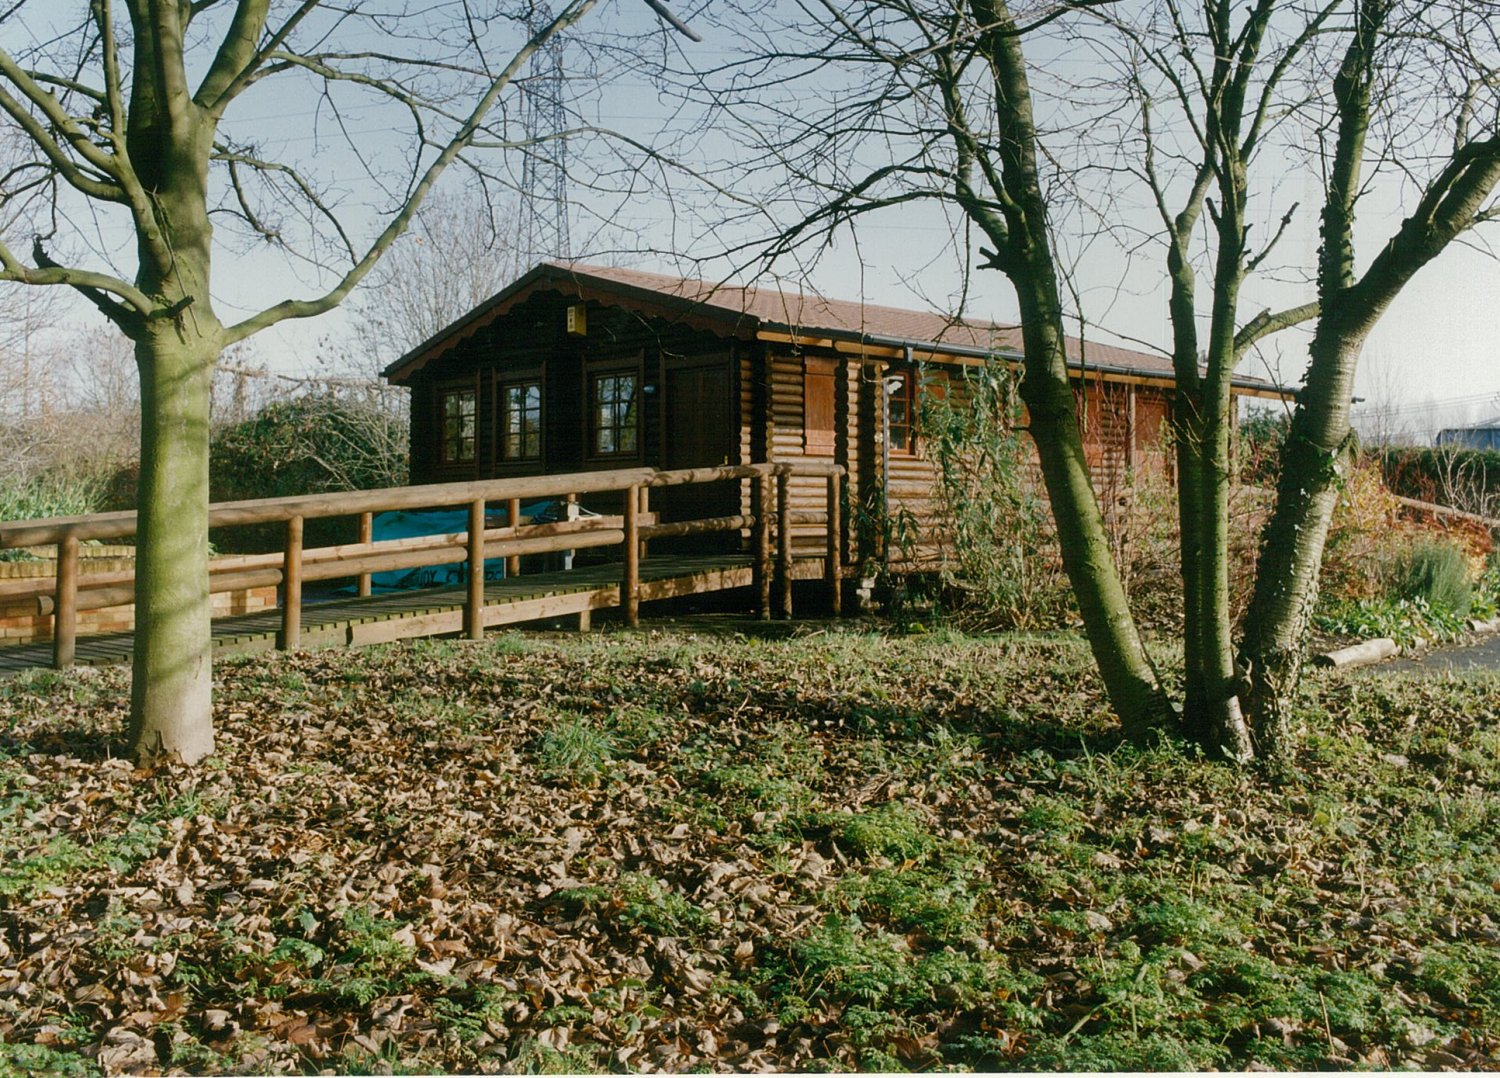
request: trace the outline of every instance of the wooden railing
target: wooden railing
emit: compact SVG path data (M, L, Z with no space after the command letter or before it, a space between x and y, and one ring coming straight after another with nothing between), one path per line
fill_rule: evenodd
M219 503L209 506L209 526L219 528L283 522L287 537L281 553L211 558L210 593L279 585L283 593L280 647L291 650L300 644L303 584L313 581L354 577L359 596L371 594L371 574L465 561L468 572L463 631L471 640L484 637L484 561L505 556L508 576L518 573L521 555L621 546L620 605L629 626L639 624L640 563L650 540L749 530L757 601L761 617L792 616L793 526L822 523L826 530L825 574L835 614L839 612L842 574L840 500L843 469L835 465L770 463L667 471L647 468L491 480ZM79 575L80 546L84 541L127 538L137 533L136 513L122 512L76 517L0 523L0 549L57 546L56 577L0 582L0 606L32 604L35 614L53 616L54 666L71 666L75 658L78 612L134 603L134 570ZM667 523L659 523L647 507L651 488L748 480L751 484L750 513ZM375 513L463 505L469 509L466 532L374 542L372 521ZM537 523L520 519L522 499L560 497L573 505L581 495L623 492L623 514ZM351 515L359 518L359 543L303 549L305 520ZM792 475L827 477L827 500L824 512L791 510L789 489ZM492 502L507 503L506 527L485 529L485 509Z

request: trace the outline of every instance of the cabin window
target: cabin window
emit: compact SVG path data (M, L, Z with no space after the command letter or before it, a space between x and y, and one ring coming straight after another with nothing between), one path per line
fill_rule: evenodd
M915 425L913 379L910 371L888 371L885 377L888 424L888 444L890 453L909 454L915 452Z
M591 380L592 453L596 456L610 456L633 455L637 453L639 434L639 379L636 373L595 374Z
M476 460L477 428L477 391L473 388L457 388L440 391L440 463L446 465L472 463Z
M835 360L809 357L804 360L804 451L810 455L831 455L835 448Z
M500 450L501 459L506 462L531 461L540 460L542 445L542 386L539 380L501 383L499 388L501 429Z

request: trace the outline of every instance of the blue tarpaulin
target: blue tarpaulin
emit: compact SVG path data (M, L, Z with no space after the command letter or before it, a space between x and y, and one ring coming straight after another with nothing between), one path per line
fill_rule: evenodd
M373 540L378 541L466 532L468 528L468 509L460 508L447 510L385 512L373 518ZM466 562L459 562L372 574L372 586L377 589L396 590L462 584L467 578ZM553 511L563 509L559 503L542 501L521 507L521 516L527 520L550 519ZM487 580L503 579L505 575L505 557L486 559L484 572ZM486 511L486 528L500 528L509 524L505 508Z

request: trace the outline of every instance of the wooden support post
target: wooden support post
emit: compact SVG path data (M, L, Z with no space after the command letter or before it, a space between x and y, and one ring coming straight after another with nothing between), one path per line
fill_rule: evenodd
M373 513L369 512L360 513L359 536L359 543L364 544L373 543ZM357 595L361 597L369 597L372 592L372 575L367 572L359 574L357 582Z
M643 486L640 488L640 501L639 510L642 517L646 517L649 512L650 496L650 488ZM642 540L640 544L639 553L640 559L644 560L647 556L647 540Z
M789 619L793 616L792 591L793 560L790 485L791 475L789 466L782 465L777 468L778 552L778 567L780 587L779 596L779 612L781 617Z
M507 511L507 524L513 529L518 529L520 525L520 518L521 514L519 498L512 498L508 500ZM520 554L508 556L506 563L506 577L520 576Z
M632 486L625 491L623 552L624 556L624 567L620 599L627 625L632 628L639 625L639 560L640 550L639 525L640 487Z
M580 513L576 493L570 492L565 495L565 509L564 518L569 521L579 519ZM577 628L580 633L588 633L591 628L591 610L585 609L577 614ZM574 550L564 551L564 570L571 570L574 554Z
M63 669L73 666L76 655L77 613L77 590L79 566L79 538L71 532L64 535L58 545L55 604L53 618L54 668Z
M283 561L283 583L284 593L281 649L286 650L296 649L300 644L302 589L302 566L304 523L301 515L289 517L286 523L286 542Z
M840 490L840 475L835 471L827 477L827 539L825 576L830 588L831 608L833 616L838 617L842 611L841 519Z
M770 493L766 475L760 472L751 479L751 497L754 520L752 532L753 572L758 615L761 620L769 620L771 613L771 597L772 577L770 551Z
M484 603L485 575L484 560L485 502L482 497L470 503L468 518L468 547L467 560L468 584L464 618L465 636L471 640L482 640L484 636Z

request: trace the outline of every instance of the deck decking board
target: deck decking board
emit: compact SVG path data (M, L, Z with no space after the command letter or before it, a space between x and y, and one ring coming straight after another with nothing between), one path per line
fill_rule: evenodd
M467 587L459 584L405 593L346 598L302 606L302 646L350 645L420 635L442 635L459 629ZM601 563L566 571L513 577L487 582L485 589L485 625L496 626L536 619L524 616L548 600L559 600L569 614L586 609L608 609L618 605L621 569L617 563ZM751 557L737 554L676 555L643 558L639 567L643 601L741 587L749 582ZM212 628L214 652L218 655L242 655L275 648L282 627L280 609L215 619ZM134 632L79 637L75 663L90 666L129 662L133 653ZM47 642L0 649L0 678L52 665L52 643ZM795 579L812 579L821 573L821 558L799 559L792 572ZM359 626L388 626L357 631ZM515 617L507 618L507 608L514 608Z

